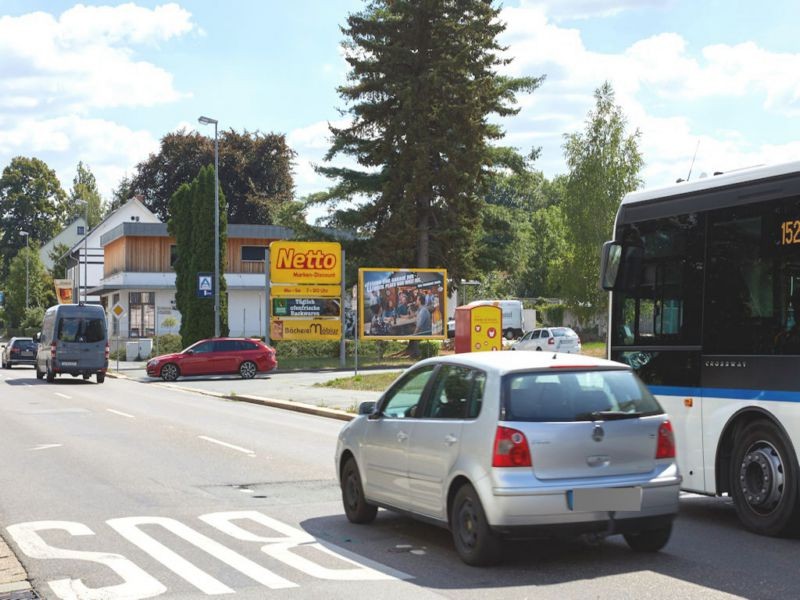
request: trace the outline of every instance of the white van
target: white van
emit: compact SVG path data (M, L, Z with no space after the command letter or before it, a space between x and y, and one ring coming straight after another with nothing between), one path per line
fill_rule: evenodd
M510 340L518 338L522 336L524 332L523 309L523 305L521 301L517 300L476 300L468 304L468 306L487 305L500 306L502 313L502 325L503 335L506 339Z

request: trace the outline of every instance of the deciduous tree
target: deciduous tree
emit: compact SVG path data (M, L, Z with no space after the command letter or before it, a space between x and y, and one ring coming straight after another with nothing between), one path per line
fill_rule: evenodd
M273 208L292 199L294 192L291 164L295 154L288 146L283 134L244 131L240 133L232 130L219 131L219 185L229 200L227 217L231 223L271 224L270 216ZM214 139L198 133L181 130L162 137L160 151L138 164L133 175L123 180L115 193L115 202L123 201L135 194L143 194L146 206L164 220L168 218L169 200L182 184L191 183L204 165L214 163Z
M640 132L626 133L626 119L621 108L616 104L612 86L606 81L595 93L595 106L588 114L584 131L565 135L564 149L569 171L566 184L563 212L570 250L560 275L563 297L578 315L584 318L605 311L607 294L599 289L599 257L602 243L611 237L615 214L624 195L641 185L639 174L644 162L638 148Z
M26 262L27 264L27 283L28 303L29 307L48 307L56 302L52 279L40 259L37 245L32 243L30 247L23 247L10 261L8 276L6 280L6 316L11 327L19 327L25 316L26 304Z
M97 187L96 179L90 168L81 161L77 166L77 171L73 181L73 186L69 193L67 204L68 214L74 217L83 216L88 208L88 229L93 229L103 219L105 212L105 208L104 203ZM77 203L76 200L85 200L88 204L87 208Z
M27 244L25 238L19 231L29 232L31 242L45 243L57 234L65 219L65 202L66 196L54 171L38 158L20 157L13 158L0 177L0 231L2 235L0 242L0 272L5 272L12 257Z

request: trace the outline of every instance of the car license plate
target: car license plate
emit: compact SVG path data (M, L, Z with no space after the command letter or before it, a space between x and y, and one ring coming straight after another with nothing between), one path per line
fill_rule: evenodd
M22 356L31 357L33 356L33 352L31 351L25 351L21 353Z
M626 488L581 488L567 491L567 502L569 509L577 512L616 511L641 511L642 487L628 487Z
M66 367L68 367L77 366L77 361L61 361L61 366Z

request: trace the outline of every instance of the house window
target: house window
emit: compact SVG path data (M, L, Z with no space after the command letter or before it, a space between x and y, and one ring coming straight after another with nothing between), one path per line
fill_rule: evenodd
M81 235L81 236L85 234L85 228L86 227L78 225L80 226L77 226L77 235Z
M241 261L265 261L266 246L241 246Z
M178 257L177 252L177 247L175 244L171 244L170 247L170 267L174 269L175 264Z
M152 336L155 334L155 292L131 292L129 295L129 338L136 338Z

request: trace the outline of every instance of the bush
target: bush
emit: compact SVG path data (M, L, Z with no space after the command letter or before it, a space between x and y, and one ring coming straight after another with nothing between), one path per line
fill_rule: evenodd
M298 358L334 358L339 356L340 348L340 342L336 340L326 341L306 341L286 340L286 341L272 341L279 359ZM380 359L387 355L398 353L405 350L407 343L403 341L383 340L359 341L358 348L359 357L376 357ZM355 356L355 341L347 339L345 349L347 357Z
M419 346L421 359L438 356L440 352L441 342L430 340L426 340L424 341L420 341Z
M150 357L160 355L180 352L183 348L182 340L180 334L163 334L154 338L152 351Z

